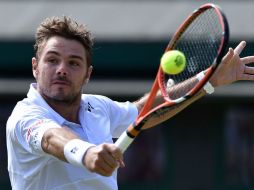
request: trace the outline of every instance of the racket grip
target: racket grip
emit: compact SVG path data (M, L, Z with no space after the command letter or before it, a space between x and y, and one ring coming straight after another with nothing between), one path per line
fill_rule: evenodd
M132 142L133 142L134 138L132 138L128 136L126 131L122 133L120 137L119 137L115 143L116 146L120 149L123 154L125 151Z

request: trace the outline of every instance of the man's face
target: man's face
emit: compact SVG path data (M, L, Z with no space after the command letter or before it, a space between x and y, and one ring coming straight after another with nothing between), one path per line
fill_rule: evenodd
M37 81L37 89L43 97L50 101L50 100L62 102L71 103L80 98L82 91L82 87L90 77L92 67L87 67L86 53L84 48L80 42L73 40L66 39L62 37L54 36L49 39L43 45L39 59L32 58L33 74Z

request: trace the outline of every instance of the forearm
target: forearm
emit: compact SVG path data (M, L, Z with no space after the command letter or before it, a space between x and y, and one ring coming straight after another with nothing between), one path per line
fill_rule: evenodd
M171 118L183 110L191 104L193 103L202 97L206 94L204 90L203 89L199 91L199 92L189 99L181 103L170 107L165 113L158 115L156 115L150 118L145 124L143 128L143 129L147 129L155 126Z
M85 167L92 172L95 172L104 176L110 176L120 164L120 167L124 165L123 160L123 156L120 150L113 144L101 144L97 146L81 140L80 141L79 137L68 129L63 127L61 128L52 128L46 131L43 136L42 141L42 148L45 152L54 156L61 160L69 163L76 166Z
M173 84L167 88L167 92L169 99L174 100L184 96L197 84L197 77L195 76L182 82L177 84ZM148 93L146 94L138 100L134 102L138 109L139 113L140 113L142 109L149 99L150 93ZM158 90L158 91L152 102L151 108L153 108L161 104L165 101L162 95L160 90Z
M72 132L66 128L62 127L63 128L53 128L46 130L43 136L41 145L44 152L45 152L56 157L61 160L66 161L67 161L64 154L64 146L71 140L75 139L79 139L79 137Z

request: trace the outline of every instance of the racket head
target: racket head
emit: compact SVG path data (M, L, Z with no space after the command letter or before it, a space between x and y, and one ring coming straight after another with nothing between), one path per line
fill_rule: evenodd
M217 5L208 3L195 10L181 25L171 39L166 48L165 52L173 50L178 50L184 53L186 60L186 66L184 71L178 74L172 75L164 73L160 65L159 67L156 78L154 82L147 101L134 123L129 126L126 132L129 137L134 138L139 134L148 120L154 116L162 116L167 113L171 106L184 101L190 98L198 92L206 83L219 65L227 47L229 36L229 29L226 17L222 11ZM155 98L158 91L160 91L165 101L155 107L152 106ZM196 75L205 70L205 76L200 80L197 79ZM172 81L169 88L167 83L170 79ZM187 86L185 82L189 84Z
M225 53L229 38L229 28L227 19L220 7L214 4L209 3L203 5L192 13L181 25L173 36L164 52L174 50L178 50L185 54L186 60L186 66L183 72L173 75L166 74L160 66L157 76L160 89L165 101L173 103L180 102L191 97L201 89L209 79L220 63ZM204 77L201 81L197 80L195 76L202 71L206 71ZM184 81L192 79L192 85L185 85ZM170 91L174 93L168 93L169 81L171 81L171 89ZM179 86L181 86L181 91L177 90Z

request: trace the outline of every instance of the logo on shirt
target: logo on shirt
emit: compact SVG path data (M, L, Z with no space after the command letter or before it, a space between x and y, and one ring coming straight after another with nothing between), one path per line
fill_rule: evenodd
M91 111L95 108L88 102L85 107L85 110L91 112L93 112Z
M35 128L44 123L45 123L45 120L40 120L36 122L28 128L26 136L27 141L30 141L30 138L32 133Z

